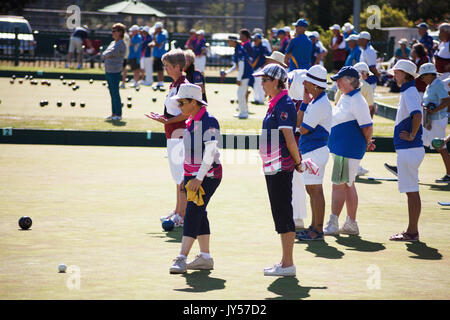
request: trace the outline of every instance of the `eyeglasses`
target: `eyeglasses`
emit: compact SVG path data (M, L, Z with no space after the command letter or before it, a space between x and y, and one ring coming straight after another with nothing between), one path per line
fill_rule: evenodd
M120 30L117 30L113 29L112 32L115 33L113 32L118 32Z

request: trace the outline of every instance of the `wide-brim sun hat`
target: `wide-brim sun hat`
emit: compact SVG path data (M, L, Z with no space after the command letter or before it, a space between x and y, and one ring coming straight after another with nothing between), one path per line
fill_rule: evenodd
M200 86L193 84L182 84L179 89L177 95L174 96L169 99L173 100L188 99L192 99L197 101L206 106L209 105L202 98L202 90Z
M417 77L417 78L423 75L428 74L435 74L440 77L441 73L438 73L436 68L434 64L432 63L426 63L422 65L421 65L418 72Z
M278 64L274 63L270 63L272 64L267 64L261 71L251 74L255 77L264 76L268 76L281 81L284 82L287 80L288 76L286 71L283 67Z
M325 89L327 88L327 71L323 66L319 65L315 65L310 68L307 71L305 80L318 86Z
M417 77L417 72L416 74L417 67L413 62L405 59L402 59L398 61L397 62L393 67L393 68L388 70L387 73L393 76L395 70L400 70L404 72L409 74L415 78Z
M285 55L282 53L278 51L273 51L270 56L265 56L266 59L269 59L275 61L279 63L285 68L289 67L285 64Z

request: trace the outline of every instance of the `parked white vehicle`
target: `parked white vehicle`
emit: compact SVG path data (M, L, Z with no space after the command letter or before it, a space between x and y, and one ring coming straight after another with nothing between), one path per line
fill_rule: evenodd
M15 50L15 29L18 28L19 51L19 55L35 56L34 55L36 44L31 27L29 23L24 17L18 16L14 16L0 15L0 54L5 55L13 55Z

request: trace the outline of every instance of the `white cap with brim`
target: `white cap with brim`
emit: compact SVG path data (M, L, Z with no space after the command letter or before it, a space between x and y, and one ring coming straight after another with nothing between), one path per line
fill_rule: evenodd
M206 106L209 105L202 98L202 91L201 87L194 84L182 84L179 89L177 95L174 96L170 98L171 100L188 99L192 99L197 101Z
M417 77L417 72L416 74L417 66L411 61L403 59L397 61L393 68L388 70L388 74L393 75L395 70L400 70L407 73L411 75L415 78Z
M135 25L134 25L129 29L131 32L135 31L139 31L139 26Z
M337 24L335 24L328 29L333 30L338 30L339 31L340 30L340 26Z
M362 39L371 40L371 36L369 32L365 31L364 31L359 34L359 38Z
M347 41L358 41L359 39L359 35L355 34L353 34L349 36L344 40Z
M323 66L319 65L314 65L307 71L305 80L318 86L325 89L327 88L327 71Z
M154 26L154 29L163 28L163 23L161 22L156 22Z
M353 66L356 70L360 72L363 71L369 73L370 73L370 70L368 66L365 62L359 62L357 63Z

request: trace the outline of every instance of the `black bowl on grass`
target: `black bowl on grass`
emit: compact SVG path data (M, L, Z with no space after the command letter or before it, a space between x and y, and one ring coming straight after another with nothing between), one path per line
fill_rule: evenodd
M60 101L57 102L57 107L61 107L62 106L62 102Z
M74 106L75 108L76 102L72 100L70 103L70 104L73 108Z
M83 108L87 105L83 102L81 102L80 105L81 108Z

